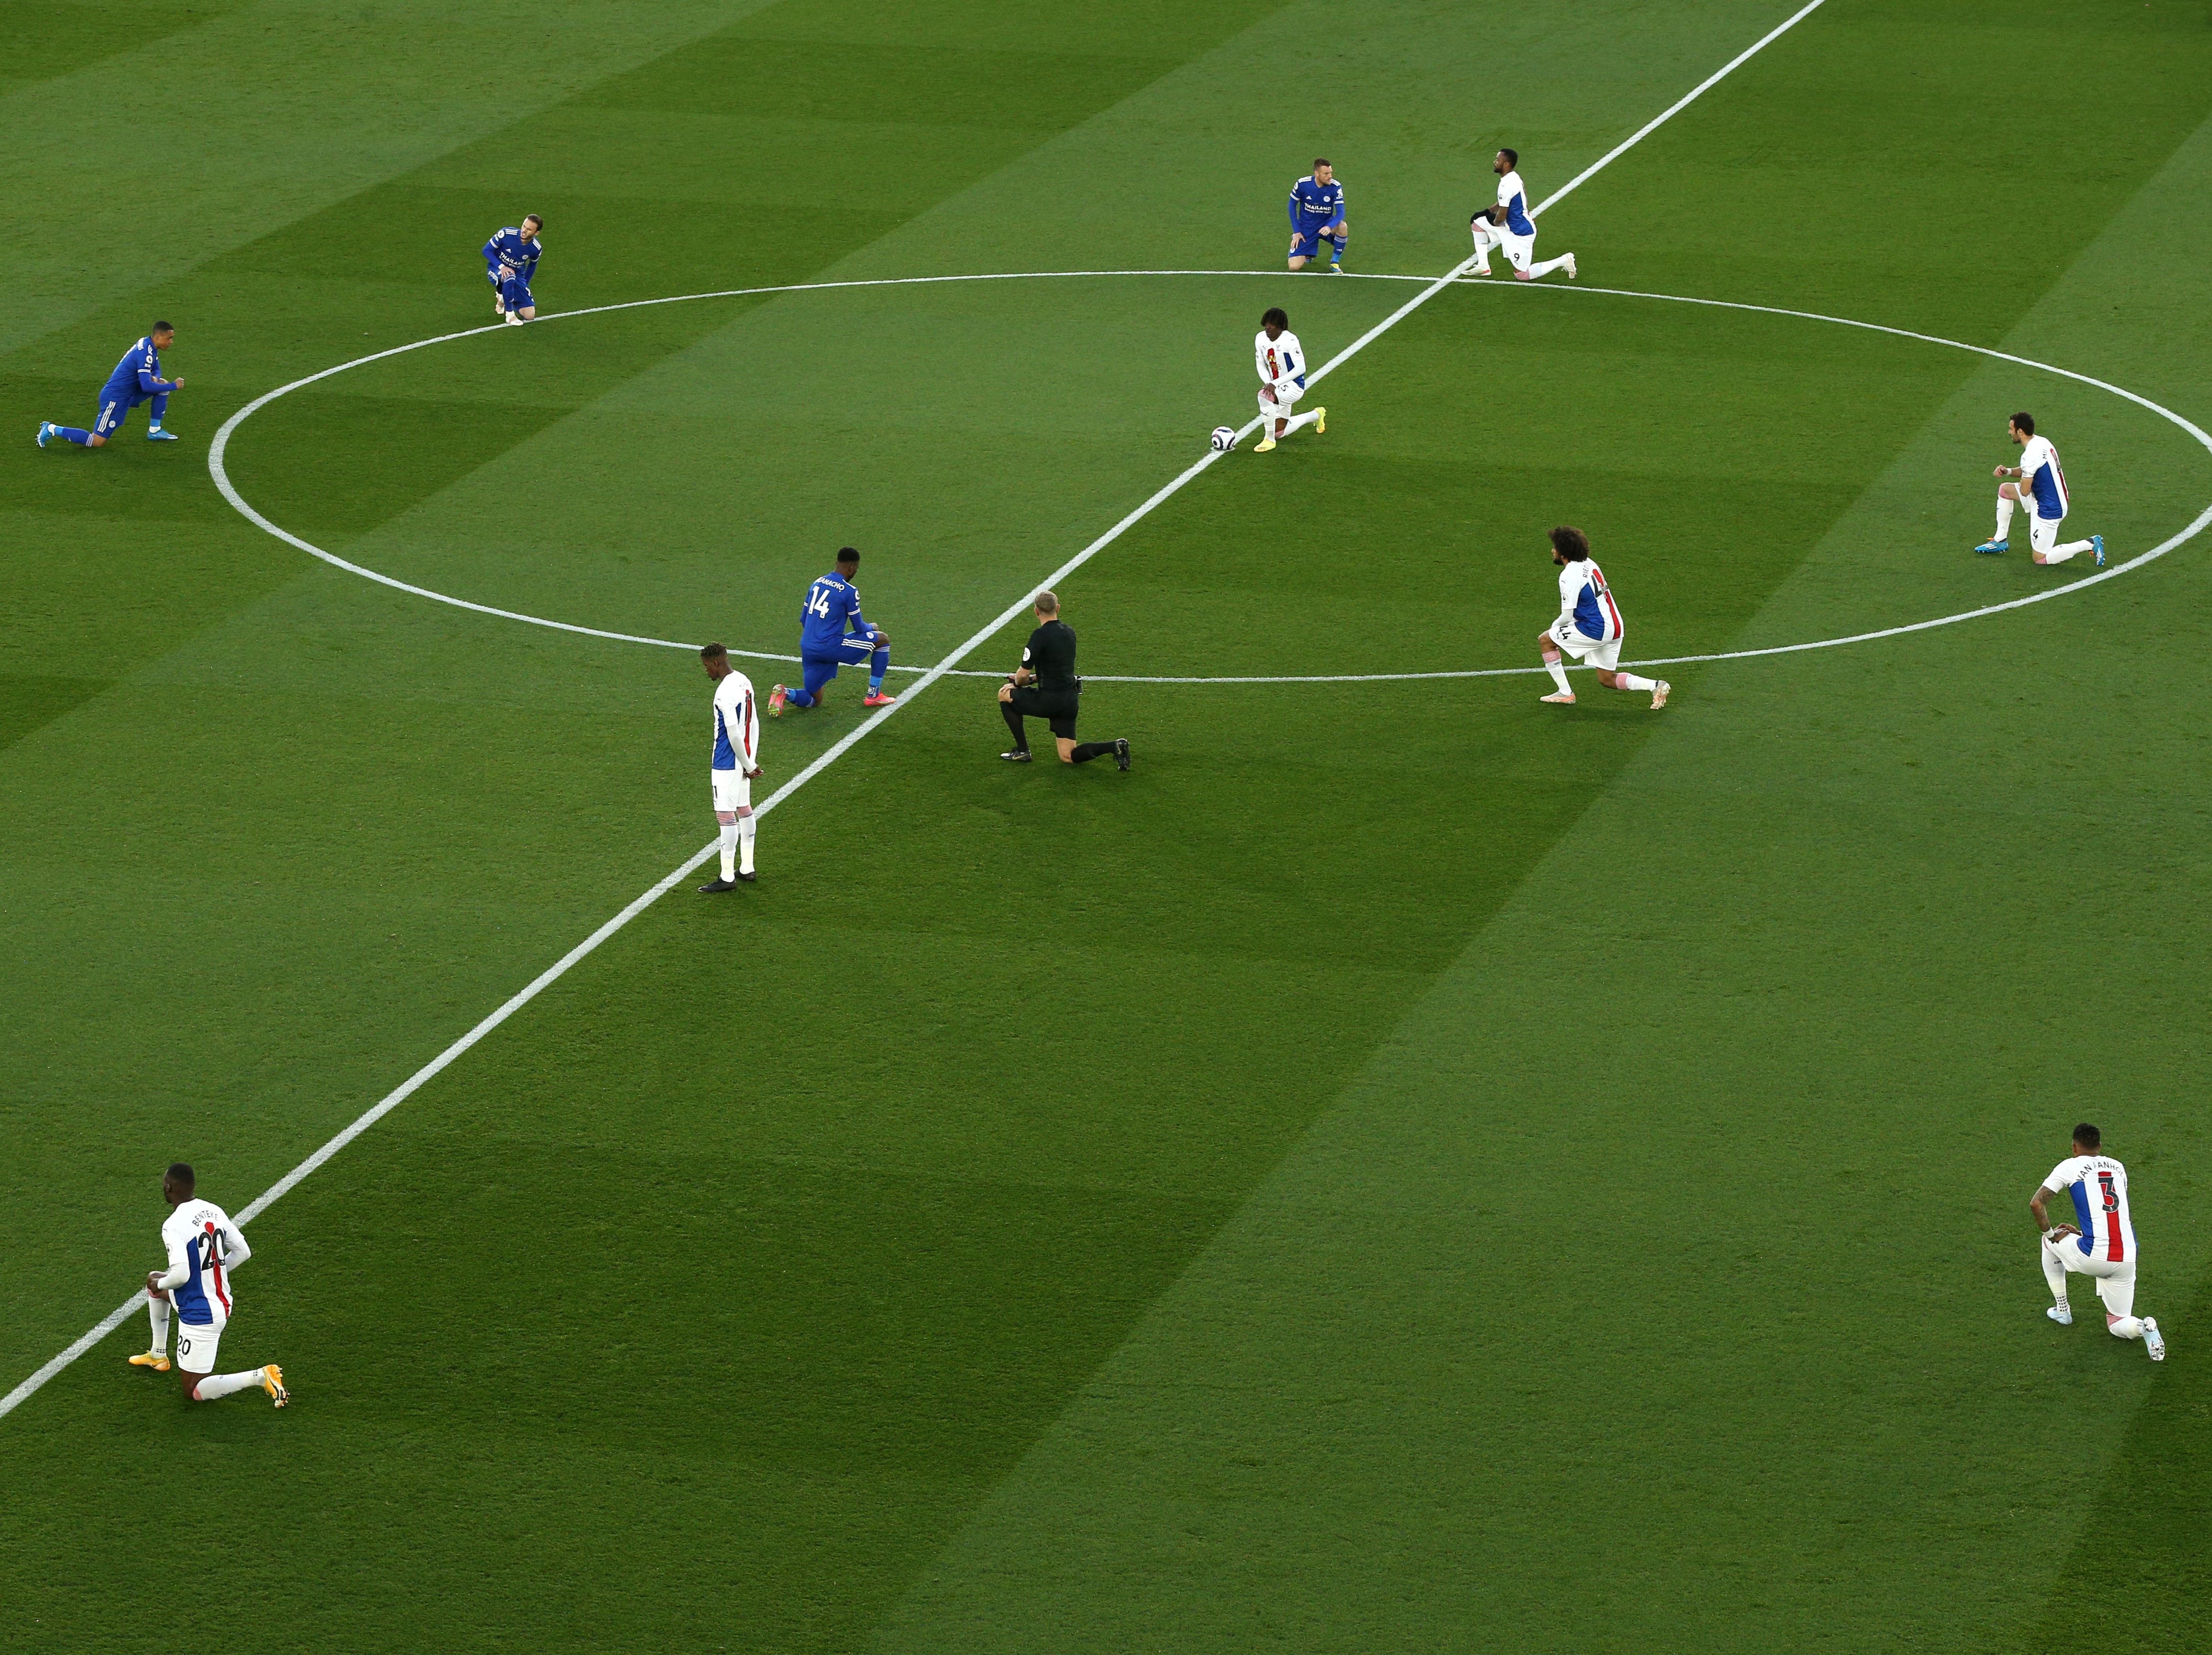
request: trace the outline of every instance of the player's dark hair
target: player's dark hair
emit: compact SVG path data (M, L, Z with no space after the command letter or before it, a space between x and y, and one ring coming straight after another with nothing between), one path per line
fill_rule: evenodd
M1316 157L1312 164L1317 168L1333 164L1325 157Z
M839 551L836 561L840 566L849 563L857 566L860 560L860 554L857 549L848 545Z
M1582 561L1591 557L1590 545L1586 535L1577 528L1568 526L1558 526L1548 531L1548 538L1556 551L1565 554L1570 561Z
M165 1181L178 1184L189 1191L196 1186L196 1179L193 1168L187 1164L179 1162L172 1165L166 1170Z
M2031 414L2022 411L2010 416L2010 423L2025 435L2033 436L2035 429L2035 421Z
M726 646L719 642L711 642L701 648L699 653L702 661L727 658L727 651Z
M149 331L149 335L165 333L174 333L173 325L167 321L156 319Z
M544 226L544 221L541 216L535 213L526 214L522 222L526 224L532 224L542 229Z
M2101 1133L2096 1126L2084 1123L2075 1127L2072 1135L2073 1141L2082 1147L2092 1150L2101 1149Z
M1509 168L1517 167L1518 155L1516 150L1510 148L1501 148L1498 153L1507 160Z
M1286 329L1288 326L1287 313L1281 307L1271 307L1262 314L1261 324L1263 328L1272 323Z

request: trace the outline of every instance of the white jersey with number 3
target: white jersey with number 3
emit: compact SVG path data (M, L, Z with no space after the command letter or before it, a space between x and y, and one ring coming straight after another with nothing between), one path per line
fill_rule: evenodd
M2136 1246L2129 1205L2126 1171L2119 1161L2100 1154L2072 1157L2060 1163L2045 1182L2045 1188L2070 1195L2081 1237L2066 1244L2077 1246L2085 1256L2117 1263L2136 1262Z

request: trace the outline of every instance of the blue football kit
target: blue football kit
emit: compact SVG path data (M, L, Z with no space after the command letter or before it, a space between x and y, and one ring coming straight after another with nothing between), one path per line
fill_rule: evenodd
M878 631L862 617L857 587L834 569L811 584L803 606L800 649L804 687L787 691L788 703L803 708L812 706L842 665L869 664L872 693L878 692L889 665L889 647L878 644Z
M488 278L498 291L503 306L511 312L535 306L530 285L542 253L542 246L534 236L526 237L517 226L500 228L485 244L482 251L486 261ZM502 276L502 267L513 274Z
M161 428L169 395L176 383L162 377L158 353L149 335L138 340L122 357L97 395L98 412L94 428L65 428L49 423L42 424L38 440L42 447L49 436L58 436L77 446L88 446L93 435L106 440L117 435L131 411L141 403L149 403L149 439L174 441L174 437Z
M1288 211L1295 237L1291 257L1316 257L1322 239L1332 242L1332 265L1340 263L1346 243L1345 188L1340 181L1334 179L1323 186L1310 175L1292 185L1288 202Z

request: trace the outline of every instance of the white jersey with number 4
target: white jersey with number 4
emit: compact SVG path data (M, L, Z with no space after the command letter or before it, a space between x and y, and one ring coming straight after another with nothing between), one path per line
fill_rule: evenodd
M179 1203L162 1226L162 1237L167 1253L169 1278L183 1277L168 1293L179 1322L186 1325L221 1331L233 1310L231 1271L251 1255L244 1237L229 1216L216 1204L194 1198Z
M2055 521L2066 516L2069 507L2069 495L2055 447L2047 438L2034 435L2025 442L2019 468L2024 492L2032 496L2037 517Z
M2077 1241L2069 1240L2086 1256L2115 1263L2133 1263L2136 1258L2136 1244L2131 1223L2124 1167L2118 1160L2101 1155L2084 1155L2063 1160L2044 1183L2046 1189L2070 1194L2081 1236Z
M1600 568L1592 558L1569 562L1561 567L1559 581L1561 610L1559 627L1570 628L1583 637L1597 642L1616 641L1624 636L1625 629L1619 609Z

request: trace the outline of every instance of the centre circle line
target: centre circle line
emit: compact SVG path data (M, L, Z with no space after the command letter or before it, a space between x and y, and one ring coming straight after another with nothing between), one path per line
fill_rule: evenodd
M605 641L696 651L696 644L583 625L483 604L409 582L340 557L285 529L253 507L232 484L224 462L230 437L249 417L283 396L355 368L428 347L503 331L503 321L448 332L374 352L311 374L262 394L230 416L211 441L207 465L217 489L232 507L264 532L333 567L398 591L472 612ZM1776 306L1589 285L1544 285L1462 277L1453 284L1578 293L1739 311L1853 328L1964 351L2063 377L2121 398L2167 420L2212 454L2212 435L2188 418L2139 393L2096 377L1999 350L1887 325ZM1179 277L1288 278L1280 271L1193 269L1002 272L788 283L638 300L543 314L529 325L707 300L820 291L1011 281ZM1655 666L1750 659L1868 642L1993 616L2070 593L2133 571L2185 544L2212 525L2210 503L2189 525L2154 547L2109 568L2022 597L1933 618L1834 637L1748 649L1640 660L1622 665ZM1246 685L1436 681L1541 673L1542 666L1519 666L1403 672L1230 676L1085 675L1087 683ZM1360 280L1425 283L1436 278L1390 273L1340 272ZM762 660L798 664L797 655L731 648L731 654ZM1000 672L953 668L948 675L996 678ZM930 669L896 666L894 671L915 674Z

